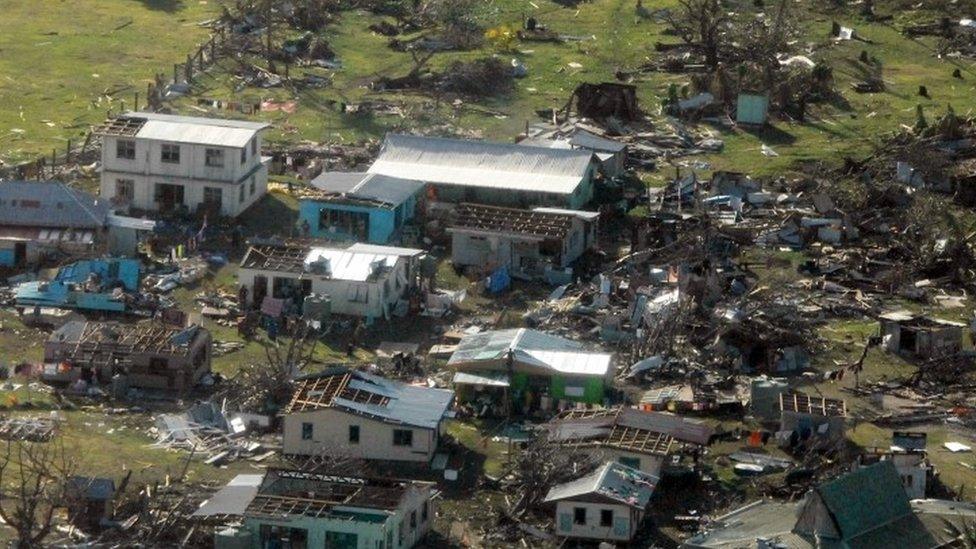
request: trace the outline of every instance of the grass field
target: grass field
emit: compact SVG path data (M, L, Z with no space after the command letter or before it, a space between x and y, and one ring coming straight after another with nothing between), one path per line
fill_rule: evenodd
M32 0L5 0L0 26L0 161L11 163L50 153L53 147L62 151L69 139L77 143L83 140L89 126L103 120L108 109L120 110L122 100L131 109L136 91L145 102L146 86L157 72L172 72L173 63L184 60L192 46L207 37L208 30L197 24L217 14L217 0L51 0L40 2Z

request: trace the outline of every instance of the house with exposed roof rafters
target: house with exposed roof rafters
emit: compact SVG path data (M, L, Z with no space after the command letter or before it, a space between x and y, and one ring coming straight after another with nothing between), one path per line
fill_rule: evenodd
M283 450L284 454L314 456L331 452L357 458L388 461L429 462L438 448L443 421L448 415L454 399L454 391L409 385L345 367L338 367L295 379L292 398L284 411Z

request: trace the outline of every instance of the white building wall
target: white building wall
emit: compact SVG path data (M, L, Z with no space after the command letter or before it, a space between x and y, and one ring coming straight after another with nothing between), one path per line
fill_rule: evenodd
M283 450L284 454L315 455L325 452L333 452L339 455L365 459L420 462L426 463L432 459L437 446L437 431L386 423L332 408L285 415L283 434ZM400 429L413 431L412 447L394 446L393 441L393 432ZM349 444L349 425L358 425L360 429L360 440L358 444ZM302 423L312 423L312 440L302 440Z
M391 312L395 304L406 290L407 286L400 283L396 273L402 273L401 279L406 279L406 260L400 259L395 266L378 280L366 282L339 280L307 273L294 273L242 268L238 271L238 282L248 288L248 300L254 299L254 277L263 276L268 279L268 295L271 295L274 278L303 279L312 281L312 293L330 295L332 312L336 314L376 318L384 317L387 310ZM367 287L368 295L366 302L350 300L349 296L355 293L354 287Z
M641 519L640 514L628 507L623 505L607 503L595 503L566 500L557 502L556 511L556 535L560 537L581 538L597 540L629 541ZM610 510L613 514L613 521L611 526L601 526L601 515L603 510ZM579 524L575 523L575 511L578 507L586 510L585 524Z
M103 137L100 197L111 200L116 196L116 184L119 179L133 180L134 194L130 206L141 210L157 211L158 207L154 201L154 191L156 183L179 185L184 188L184 203L192 212L202 203L204 187L213 187L222 189L221 214L234 218L261 198L267 191L268 166L260 157L261 135L254 138L253 151L250 142L244 149L247 155L246 162L241 164L241 148L219 147L141 139L131 139L135 144L135 158L131 160L117 157L117 143L122 138L107 136ZM162 162L162 148L164 144L178 145L180 149L180 160L179 164ZM224 151L223 167L207 167L205 161L207 148L216 148ZM243 201L240 194L240 185L245 187ZM251 193L251 180L253 175L255 191Z

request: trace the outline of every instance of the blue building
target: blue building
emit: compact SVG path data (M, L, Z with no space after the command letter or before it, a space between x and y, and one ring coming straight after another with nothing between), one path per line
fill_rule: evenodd
M348 240L378 244L387 244L398 241L405 225L414 220L418 200L424 190L424 182L366 173L327 172L314 179L311 183L315 190L300 200L299 213L300 223L307 236L337 240Z
M21 284L15 288L15 300L18 307L32 306L121 312L127 310L126 294L138 291L141 278L141 266L138 260L128 259L102 259L80 261L61 268L52 281L34 281Z

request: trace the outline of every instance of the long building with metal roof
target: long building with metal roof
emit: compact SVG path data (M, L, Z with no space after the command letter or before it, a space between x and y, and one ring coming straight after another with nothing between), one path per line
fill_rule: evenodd
M421 181L430 185L430 194L438 200L449 202L467 201L487 204L524 207L533 206L556 206L579 208L590 201L593 195L593 184L598 168L598 162L591 151L544 148L493 142L392 134L386 137L377 159L367 172L403 179Z

